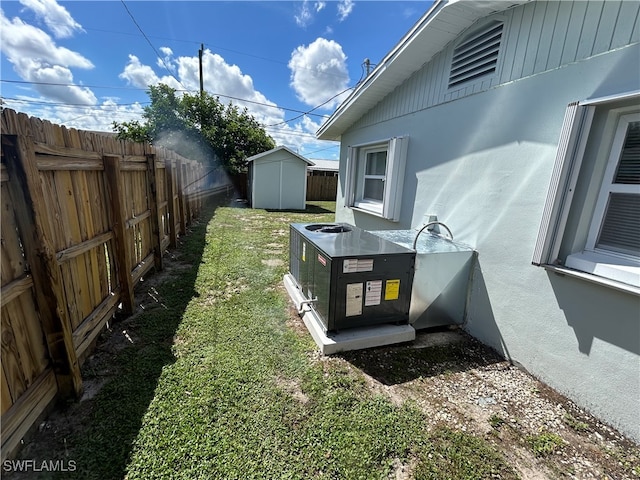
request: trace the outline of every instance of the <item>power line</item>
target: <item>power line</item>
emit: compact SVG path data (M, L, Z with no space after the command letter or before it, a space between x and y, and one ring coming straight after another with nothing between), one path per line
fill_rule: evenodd
M301 114L288 120L271 125L265 125L268 127L272 127L288 123L302 117L306 115L323 116L325 115L314 114L310 113L328 103L332 100L355 87L348 87L348 88L336 94L324 102L311 109L306 112L301 112Z
M166 64L163 58L156 49L150 40L137 22L135 18L127 6L124 0L121 0L121 2L127 12L138 29L149 45L153 50L158 58L169 74L172 77L181 85L186 89L186 88L179 79L175 76L171 70Z
M323 117L325 115L310 113L326 103L332 99L330 99L318 106L306 112L301 110L289 108L271 104L245 99L238 97L216 93L207 92L212 96L221 97L261 106L283 110L302 114L294 118L299 118L304 115L310 115L319 117ZM148 92L148 89L137 87L117 87L90 85L83 85L68 83L44 82L9 80L0 79L0 82L19 84L44 85L49 86L83 87L95 89L129 89ZM185 88L184 90L177 90L175 91L190 93L195 92L195 90L189 90ZM137 102L140 103L151 103L149 102ZM277 125L287 122L282 122Z

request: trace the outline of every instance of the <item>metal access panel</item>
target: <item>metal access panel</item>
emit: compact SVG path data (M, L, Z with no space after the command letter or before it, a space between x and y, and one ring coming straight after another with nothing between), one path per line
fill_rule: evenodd
M407 324L409 319L410 302L416 252L348 224L324 224L290 224L290 272L296 281L305 298L310 301L327 332L336 332L344 329L388 323Z

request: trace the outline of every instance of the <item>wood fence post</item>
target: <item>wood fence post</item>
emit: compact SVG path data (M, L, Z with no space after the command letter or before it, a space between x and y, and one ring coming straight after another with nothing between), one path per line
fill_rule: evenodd
M41 188L39 174L35 161L34 145L31 137L1 135L7 171L11 179L9 187L15 206L15 217L20 232L26 259L29 264L34 284L34 289L48 348L60 394L65 397L81 397L83 386L79 363L74 345L72 327L69 316L64 288L54 246L51 242L52 234L49 230L47 217L49 213L43 192ZM5 143L9 143L10 147L5 149Z
M124 203L122 200L123 193L121 188L120 161L121 156L115 155L103 155L105 177L113 219L112 229L114 234L115 256L116 268L121 288L121 298L123 306L123 311L128 314L133 313L135 307L134 296L134 286L131 274L131 254L126 236L126 216L124 212Z
M165 159L165 174L168 187L167 191L168 203L169 228L170 248L177 248L176 212L175 199L175 172L173 159L168 156Z
M160 211L157 196L157 179L156 158L156 154L147 154L147 181L149 196L149 208L151 212L150 221L151 221L152 241L154 252L154 266L157 271L163 270L162 234L160 226L161 224Z
M186 216L185 199L184 188L185 180L184 175L183 164L182 159L176 159L177 183L177 187L179 207L180 233L181 235L185 235L186 231Z
M190 194L189 191L193 186L192 181L193 183L193 166L191 162L183 164L185 171L184 175L185 183L184 191L185 201L185 219L187 225L191 224L193 216L192 213L192 209L193 195Z

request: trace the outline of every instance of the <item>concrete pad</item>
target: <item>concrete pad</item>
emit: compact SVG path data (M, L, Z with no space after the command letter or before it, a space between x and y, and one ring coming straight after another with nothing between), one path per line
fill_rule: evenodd
M284 285L312 337L324 355L329 355L344 351L357 350L411 341L415 340L415 329L410 325L378 325L367 327L354 328L327 335L324 330L322 322L313 308L304 303L306 299L298 287L296 281L290 274L285 274L284 279Z

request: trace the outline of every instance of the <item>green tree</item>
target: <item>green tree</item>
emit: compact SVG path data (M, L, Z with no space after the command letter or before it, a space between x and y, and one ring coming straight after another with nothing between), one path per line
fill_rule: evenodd
M186 157L213 165L219 162L230 173L246 172L246 158L275 147L275 143L253 116L249 114L246 108L242 110L232 104L223 105L218 98L205 93L177 95L175 89L163 84L149 87L150 105L144 108L143 117L147 123L134 122L114 122L113 127L119 138L137 141L148 141L153 144L165 146Z

